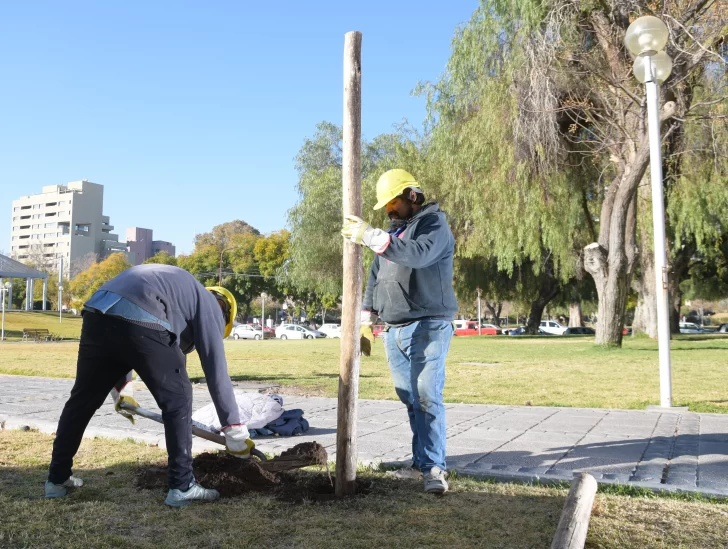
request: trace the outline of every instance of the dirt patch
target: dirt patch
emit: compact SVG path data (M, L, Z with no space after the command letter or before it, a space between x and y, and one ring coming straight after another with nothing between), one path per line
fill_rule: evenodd
M241 460L223 451L215 453L205 452L195 457L193 461L193 470L196 480L204 487L217 489L223 498L240 497L250 493L266 493L277 499L291 503L324 502L335 499L335 477L326 470L321 472L305 471L285 472L295 469L312 465L326 466L328 457L325 448L315 442L299 444L266 462L255 460ZM138 469L136 477L136 484L140 489L167 490L167 468L163 466L152 466ZM371 482L357 479L357 495L366 495L371 490Z

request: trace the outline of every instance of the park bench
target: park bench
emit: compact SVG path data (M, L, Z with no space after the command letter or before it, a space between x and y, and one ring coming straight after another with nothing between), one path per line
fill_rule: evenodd
M22 341L32 341L37 342L44 341L48 341L52 339L52 335L48 329L29 329L25 328L27 329L23 329Z

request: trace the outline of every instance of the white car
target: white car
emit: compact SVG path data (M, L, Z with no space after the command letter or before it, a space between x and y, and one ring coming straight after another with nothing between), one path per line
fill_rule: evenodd
M322 332L329 338L341 338L341 324L336 324L330 323L332 324L324 324L320 327L318 331Z
M703 333L706 331L695 323L685 322L679 322L679 330L681 334L690 334Z
M325 338L327 334L314 330L312 330L304 326L291 324L283 324L276 329L276 336L281 339L306 339Z
M552 320L542 320L540 323L540 330L546 333L556 335L563 335L567 328L568 327L564 326L557 322Z
M241 339L261 340L261 331L259 327L257 328L249 324L239 324L233 328L230 337L236 340ZM274 337L272 333L266 332L265 337L266 339Z

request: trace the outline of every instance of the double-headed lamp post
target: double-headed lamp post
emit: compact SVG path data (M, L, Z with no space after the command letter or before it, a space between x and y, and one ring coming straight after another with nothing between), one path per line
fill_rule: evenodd
M670 351L670 337L667 260L665 226L659 110L659 87L669 76L672 69L672 60L668 54L663 51L668 39L668 31L666 25L658 18L651 16L644 16L635 20L628 28L625 37L625 45L635 57L633 72L638 81L645 84L647 102L653 218L656 293L657 305L659 358L660 376L660 399L662 407L672 407L672 399Z

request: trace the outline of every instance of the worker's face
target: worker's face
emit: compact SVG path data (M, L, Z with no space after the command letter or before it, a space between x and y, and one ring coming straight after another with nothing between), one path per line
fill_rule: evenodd
M391 221L399 220L403 221L412 217L413 213L413 206L410 201L398 196L386 204L386 213Z

